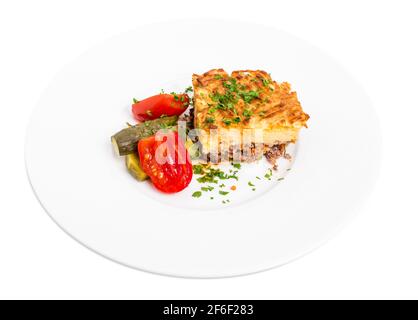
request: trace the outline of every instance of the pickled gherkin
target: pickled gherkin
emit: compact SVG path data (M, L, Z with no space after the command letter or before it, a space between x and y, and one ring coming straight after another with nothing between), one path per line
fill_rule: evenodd
M113 145L116 153L120 156L128 155L137 152L137 145L140 140L146 138L155 134L161 129L162 129L174 126L177 124L178 116L171 116L143 122L133 126L124 129L112 136L111 139Z
M137 154L136 153L132 153L132 154L127 155L125 160L126 166L130 174L136 179L140 181L143 181L149 178L147 175L143 170L140 164L140 160Z

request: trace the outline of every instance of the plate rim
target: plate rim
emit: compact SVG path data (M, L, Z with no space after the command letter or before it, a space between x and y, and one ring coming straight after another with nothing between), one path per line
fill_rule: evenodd
M251 275L274 269L292 262L314 251L332 239L338 234L354 220L365 205L371 198L379 179L381 170L382 161L381 157L382 149L382 145L381 126L379 116L372 101L363 86L342 63L314 44L287 31L268 24L264 24L238 19L232 19L206 18L198 19L192 18L190 19L173 19L157 22L140 24L135 27L105 38L100 42L88 47L81 53L77 55L57 70L45 89L40 93L40 97L46 92L49 86L60 73L67 68L67 66L98 46L122 35L142 28L157 25L177 23L194 22L217 23L215 22L231 23L235 22L269 28L288 35L313 47L319 52L335 63L339 65L362 90L372 110L376 121L377 131L377 153L375 158L377 159L375 175L367 194L348 217L328 234L309 248L284 262L264 268L260 268L252 272L220 275L212 276L213 275L205 276L189 275L156 271L132 265L113 258L91 247L74 236L59 223L49 211L41 199L33 183L28 162L28 145L30 140L29 136L30 132L29 129L40 102L40 98L32 111L27 124L24 153L24 158L26 174L33 193L43 209L59 228L74 240L93 252L109 260L130 268L153 274L181 278L207 279L228 278Z

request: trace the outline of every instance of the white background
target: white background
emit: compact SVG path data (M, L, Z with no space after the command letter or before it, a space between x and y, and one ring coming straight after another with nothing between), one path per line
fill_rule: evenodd
M416 1L217 1L157 1L23 1L1 0L0 5L0 236L0 298L116 298L149 299L248 299L343 298L418 298L418 214L417 175L418 61L418 9ZM308 256L280 268L250 276L216 280L187 280L154 275L126 268L100 257L77 243L59 229L45 213L35 198L27 181L23 158L25 129L31 111L56 72L72 59L93 45L111 36L146 23L182 17L206 17L231 18L275 26L311 42L336 58L362 83L369 94L380 117L383 142L383 156L381 176L375 191L362 212L344 231L326 245ZM249 39L248 45L257 45L256 39ZM179 39L187 40L187 35L179 35Z

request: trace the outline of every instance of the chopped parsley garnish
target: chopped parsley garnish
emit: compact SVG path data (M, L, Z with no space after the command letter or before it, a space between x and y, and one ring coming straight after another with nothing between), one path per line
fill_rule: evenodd
M236 123L237 123L241 122L241 118L240 117L236 117L232 120Z
M282 177L280 178L278 178L277 181L281 181L285 179Z
M213 77L217 80L222 80L223 78L221 75L217 74Z
M219 191L219 194L224 196L230 193L226 191Z
M202 176L196 179L200 183L218 183L218 180L224 180L233 179L238 180L238 176L236 176L237 171L232 174L227 174L219 169L215 169L210 167L206 167L202 165L194 165L193 168L194 174L198 174Z
M209 176L205 175L196 179L200 183L212 183L217 184L218 182L218 180L213 176Z
M238 114L237 113L236 109L233 103L232 102L228 102L230 103L227 103L227 110L229 110L233 112L234 114Z
M221 94L217 92L213 93L215 94L210 95L210 97L213 101L217 103L216 108L216 109L225 111L228 110L232 111L234 113L236 112L235 107L236 102L238 101L234 94L230 92L227 91L224 95Z
M256 175L256 179L261 180L261 178L257 176Z
M197 191L193 193L192 196L193 197L198 198L202 196L202 192L201 191Z
M208 111L208 113L212 114L216 112L216 108L211 107Z
M243 114L243 116L247 118L247 119L251 117L253 113L254 112L248 109L244 109Z
M211 100L217 103L216 109L226 111L230 111L235 114L237 113L235 106L239 99L242 99L246 104L251 103L254 99L259 98L259 92L252 90L246 91L247 87L244 85L239 85L235 78L224 79L223 86L225 89L225 93L223 94L216 92L210 95ZM236 118L235 122L239 122L238 118Z
M203 174L204 172L204 167L201 165L194 165L193 168L193 173L196 174Z
M248 185L251 187L255 187L255 185L251 182L249 180Z
M234 78L230 78L229 80L224 82L223 85L225 88L231 92L236 92L238 91L237 84L237 80Z
M222 184L218 187L223 188L225 187L225 184Z
M189 93L193 92L193 90L192 86L190 86L185 89L185 93Z
M267 86L271 83L270 80L263 78L262 81L263 85L266 86Z
M180 98L179 97L176 93L172 92L171 91L171 95L173 95L175 101L179 101Z
M205 121L207 122L205 123L214 123L215 121L216 120L212 117L207 117Z
M257 98L259 98L259 92L252 90L251 90L247 92L245 91L239 92L240 97L244 100L245 103L251 103L251 101Z
M271 180L271 178L273 174L272 169L269 169L267 173L266 173L264 177L269 180Z
M252 191L256 191L256 188L253 188Z
M233 167L237 169L241 169L241 164L240 163L236 163L231 165L233 166Z
M206 192L211 191L215 188L211 186L206 186L208 187L201 187L201 190Z
M231 119L226 118L222 120L224 124L228 126L232 123Z

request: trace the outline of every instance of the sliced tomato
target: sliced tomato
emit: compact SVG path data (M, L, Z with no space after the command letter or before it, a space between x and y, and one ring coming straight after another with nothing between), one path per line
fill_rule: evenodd
M173 193L178 192L184 189L190 184L193 174L193 170L190 158L187 150L183 142L179 137L177 132L169 131L162 133L160 130L156 135L139 141L138 145L138 149L141 165L143 169L150 178L155 187L159 190L166 193Z
M159 94L137 102L132 105L132 111L134 116L138 121L142 121L155 119L160 117L164 115L169 116L180 115L186 110L189 105L190 100L188 94L172 94Z

